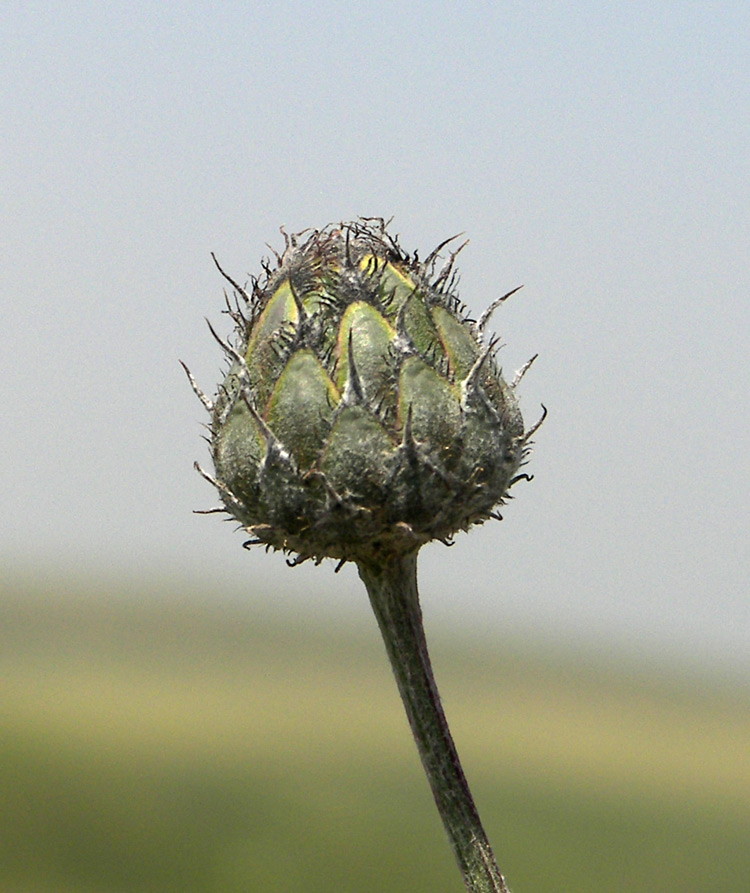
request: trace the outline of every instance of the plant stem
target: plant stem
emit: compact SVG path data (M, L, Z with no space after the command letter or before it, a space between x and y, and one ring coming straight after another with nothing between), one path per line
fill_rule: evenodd
M498 867L482 825L459 760L441 704L427 649L417 586L417 552L395 556L381 562L358 562L359 575L367 588L425 771L467 889L471 893L510 893Z

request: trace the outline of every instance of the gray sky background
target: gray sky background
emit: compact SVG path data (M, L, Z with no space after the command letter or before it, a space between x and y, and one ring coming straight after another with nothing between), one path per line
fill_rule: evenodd
M550 408L530 468L536 480L516 488L503 520L422 552L421 579L427 621L489 631L500 647L505 630L608 649L632 648L750 673L749 525L750 461L749 382L750 5L741 2L523 3L284 2L42 3L9 1L2 4L2 254L0 559L6 567L36 567L46 580L57 566L126 575L163 570L197 580L213 574L216 592L282 602L297 610L364 615L369 609L354 570L287 569L281 556L245 552L231 526L190 512L216 503L212 491L191 468L194 458L208 462L199 424L205 420L176 360L183 358L209 393L218 381L223 360L204 323L204 315L228 331L212 249L236 279L257 271L268 242L279 247L281 223L290 231L362 215L392 217L404 248L424 252L460 230L472 240L461 256L461 296L474 313L517 284L526 287L492 318L506 345L500 359L510 374L536 351L540 357L521 388L528 423Z

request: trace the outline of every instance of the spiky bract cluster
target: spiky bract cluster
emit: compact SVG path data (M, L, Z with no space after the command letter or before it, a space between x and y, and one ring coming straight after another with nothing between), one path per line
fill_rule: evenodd
M210 442L217 486L225 509L259 542L297 554L297 559L367 560L386 553L403 553L486 520L506 495L527 450L527 438L513 389L500 375L493 356L495 343L485 344L481 333L489 313L476 322L467 319L455 291L454 255L436 272L438 247L424 262L403 252L382 221L361 220L287 238L285 251L249 292L234 283L235 303L227 307L236 324L234 345L221 341L231 365L214 403L200 395L212 414Z

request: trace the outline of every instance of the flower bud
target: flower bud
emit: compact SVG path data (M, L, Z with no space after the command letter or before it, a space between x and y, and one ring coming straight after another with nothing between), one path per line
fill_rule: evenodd
M228 308L237 328L233 343L222 342L230 367L214 401L201 398L212 413L209 439L216 476L205 475L218 488L224 507L260 543L295 553L298 559L366 560L383 553L404 554L431 540L448 540L457 532L490 518L507 493L529 448L514 390L502 377L494 358L495 341L484 342L483 330L493 306L476 322L467 318L455 291L454 253L438 272L436 250L423 262L404 253L381 221L360 220L289 238L275 269L266 268L249 293L232 281L236 302Z

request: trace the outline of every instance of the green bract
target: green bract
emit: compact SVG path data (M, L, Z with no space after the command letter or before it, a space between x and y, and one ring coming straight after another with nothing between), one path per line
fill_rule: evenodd
M527 450L527 437L512 385L505 383L493 358L494 341L485 344L482 333L489 311L477 323L467 318L455 292L454 255L436 272L437 250L422 262L405 254L380 221L362 221L323 228L301 237L288 237L283 256L248 293L231 280L237 297L230 313L236 324L234 344L222 342L231 364L214 402L201 397L212 413L210 441L216 477L207 476L218 489L224 506L257 542L296 553L299 559L330 557L342 560L369 560L382 553L404 553L486 520L507 494Z

